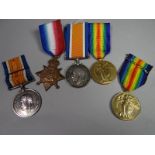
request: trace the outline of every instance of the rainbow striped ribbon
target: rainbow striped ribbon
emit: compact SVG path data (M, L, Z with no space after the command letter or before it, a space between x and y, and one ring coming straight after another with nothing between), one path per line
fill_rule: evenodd
M60 55L64 52L65 48L65 43L64 36L62 28L61 21L59 20L55 20L57 21L52 21L51 23L40 25L39 28L40 34L42 45L43 48L46 53L51 56L58 56Z
M24 55L23 55L16 57L4 62L2 62L2 63L4 70L5 76L5 80L9 90L11 90L11 89L19 87L35 80L31 72L28 64Z
M105 57L106 55L110 53L110 23L89 23L89 32L90 30L89 39L89 48L91 55L97 59L101 59Z
M65 33L66 50L66 59L80 59L87 58L89 56L88 43L88 23L77 23L75 24L69 24L65 27L65 31L64 35Z
M131 54L128 54L125 60L126 61L124 61L119 73L119 78L120 82L124 88L128 91L132 91L140 87L145 84L146 81L149 73L153 67L142 60Z

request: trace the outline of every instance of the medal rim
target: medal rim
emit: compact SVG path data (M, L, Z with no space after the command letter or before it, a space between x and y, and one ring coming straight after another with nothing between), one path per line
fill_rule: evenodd
M131 121L136 119L141 112L141 105L139 99L131 93L129 92L120 92L116 94L112 97L111 102L111 108L112 112L116 118L117 118L123 121ZM114 112L117 110L114 110L113 105L114 103L115 105L115 101L114 101L116 97L117 97L122 94L128 94L134 98L136 99L138 106L139 104L140 109L138 111L137 115L136 115L129 119L121 117L120 117Z
M90 82L91 76L89 69L84 65L82 64L73 64L67 69L66 73L65 78L66 76L66 79L71 86L75 88L81 88L87 86L88 83ZM88 74L88 79L86 83L85 81L85 84L81 86L76 86L71 84L67 77L67 74L72 67L75 67L73 66L80 67L81 69L85 68L86 70L87 76Z
M111 83L116 79L117 75L117 70L115 66L115 65L108 61L104 60L98 60L98 61L93 63L90 69L91 78L94 79L92 80L99 84L103 85L107 85ZM95 78L93 71L93 69L97 63L103 63L104 62L108 62L115 70L115 78L114 76L113 80L105 81L106 82L101 82Z
M13 104L12 105L12 109L13 111L18 117L23 118L27 118L31 117L37 113L40 109L42 105L42 98L39 92L33 89L27 88L25 88L24 92L27 91L31 91L35 93L40 99L40 103L36 111L30 115L26 116L21 115L17 112L16 111L14 107L16 97L22 93L22 92L17 94L14 98Z

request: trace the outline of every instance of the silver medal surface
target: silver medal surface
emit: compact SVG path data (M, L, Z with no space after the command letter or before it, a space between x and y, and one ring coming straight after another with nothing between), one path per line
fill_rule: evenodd
M22 89L20 93L16 95L13 103L13 110L17 116L18 115L20 117L25 118L30 117L37 113L40 108L42 103L42 99L40 95L37 91L31 89L27 89L27 88L23 90Z
M69 83L70 85L74 87L79 88L86 86L90 80L90 73L89 71L84 65L80 64L75 64L71 66L70 66L66 73L66 79Z

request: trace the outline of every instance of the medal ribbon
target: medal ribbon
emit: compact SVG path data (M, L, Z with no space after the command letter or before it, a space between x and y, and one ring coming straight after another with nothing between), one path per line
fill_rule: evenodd
M89 23L90 36L89 37L89 48L91 55L97 59L101 59L105 57L106 55L110 53L110 23Z
M65 43L64 36L62 28L61 21L59 20L55 20L57 21L52 21L51 23L40 25L39 28L40 34L42 45L43 48L46 53L51 56L58 56L60 55L64 52L65 48Z
M24 85L30 82L34 81L34 78L31 72L25 57L26 56L23 55L16 57L4 62L2 62L2 63L4 70L5 76L5 80L9 90L13 89L14 88L18 87L22 85Z
M66 50L66 59L80 59L87 58L89 56L88 45L88 23L77 23L75 24L70 24L65 27L65 34Z
M128 91L132 91L140 87L145 84L146 81L149 74L149 73L153 67L153 66L150 65L139 58L138 58L135 56L131 54L129 54L123 63L123 64L120 70L119 75L120 82L124 88Z

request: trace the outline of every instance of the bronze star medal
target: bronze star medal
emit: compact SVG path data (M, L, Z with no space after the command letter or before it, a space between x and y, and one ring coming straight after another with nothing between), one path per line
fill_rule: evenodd
M43 65L44 69L36 73L36 75L40 77L40 81L37 82L37 83L39 86L42 82L43 84L43 85L46 91L51 87L52 87L54 84L57 89L59 88L58 81L63 80L64 78L64 76L60 73L61 69L62 68L58 68L59 64L58 57L55 57L51 59L48 62L48 66L44 66Z

